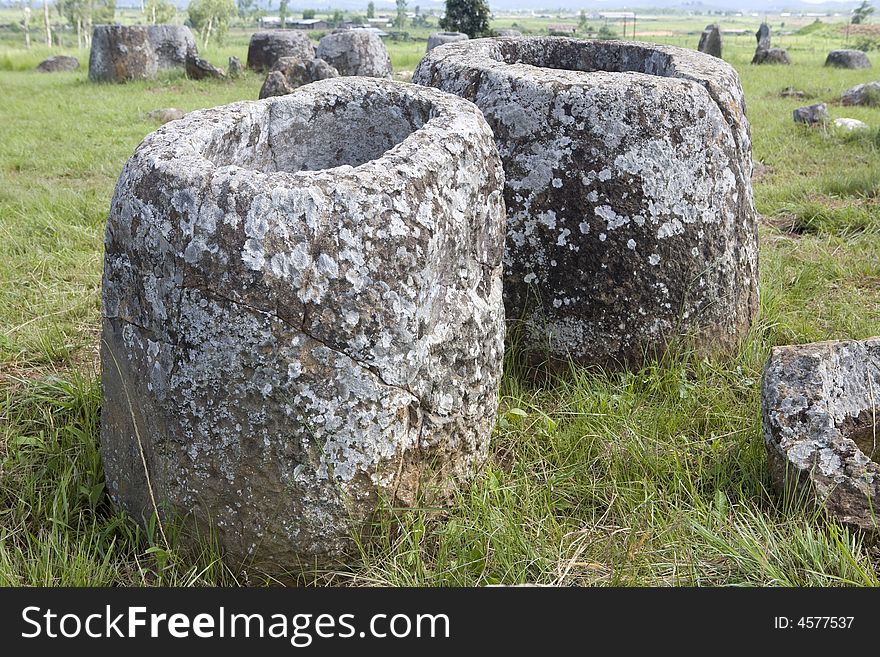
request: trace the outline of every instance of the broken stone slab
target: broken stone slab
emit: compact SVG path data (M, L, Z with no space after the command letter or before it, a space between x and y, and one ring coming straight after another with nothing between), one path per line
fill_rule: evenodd
M312 59L315 55L315 47L309 37L300 30L273 30L264 32L257 32L252 35L249 43L247 59L247 67L253 70L263 71L271 69L281 57L296 57L302 59Z
M89 61L89 79L93 81L114 82L124 82L140 79L155 79L159 66L158 56L149 37L148 29L142 26L104 25L96 25L93 30L91 51Z
M867 124L859 120L850 118L838 118L833 121L833 126L841 132L852 132L865 130L869 128Z
M698 46L698 51L711 55L718 58L722 58L722 40L720 28L718 24L709 24L701 34Z
M437 90L370 78L338 78L309 84L286 96L192 112L147 136L124 167L113 196L106 230L102 307L103 322L101 450L112 501L138 518L149 518L156 508L189 517L191 529L212 522L218 541L231 560L247 560L264 572L275 573L344 555L367 528L380 502L396 508L440 500L484 463L494 423L503 356L504 324L501 279L504 232L503 172L490 129L476 106Z
M435 32L430 35L427 44L427 52L438 46L448 43L452 43L470 39L467 34L459 32ZM511 35L505 34L503 35L499 32L498 36L520 36L518 35Z
M187 53L185 69L187 77L194 80L199 80L211 78L214 79L222 79L226 77L225 71L213 65L193 51Z
M771 47L771 33L769 25L763 22L756 33L757 46L757 50L769 50Z
M77 70L81 64L76 57L61 55L55 56L51 56L44 60L36 67L36 71L41 73L52 72L67 72Z
M797 123L801 123L812 126L817 125L824 125L831 119L825 103L819 103L808 106L801 107L793 110L793 120Z
M784 49L779 48L759 49L754 54L751 64L756 65L790 65L791 62L787 53Z
M825 510L848 527L877 532L877 502L880 498L880 347L880 337L862 341L834 341L774 348L765 367L761 392L764 440L773 481L778 489L790 491Z
M518 30L514 29L500 29L495 32L496 36L501 37L521 37L522 33Z
M259 99L287 94L299 87L319 80L333 78L339 76L338 72L326 62L320 59L302 60L291 57L279 59L267 77L261 89Z
M149 112L145 115L149 119L163 124L185 117L186 112L176 108L160 108Z
M324 36L319 42L315 56L325 61L343 76L364 76L390 79L392 75L392 66L389 54L381 38L376 34L362 30L345 30Z
M160 24L147 26L148 37L157 55L159 69L184 68L186 64L187 52L198 52L193 34L189 27L176 25Z
M840 49L831 51L826 58L825 66L850 69L860 69L871 68L871 63L865 52L849 49Z
M841 104L848 106L860 105L873 106L880 106L880 81L856 85L844 92L841 97Z
M415 72L414 81L458 94L477 104L491 125L506 170L505 200L508 213L504 291L507 316L524 332L518 344L534 362L548 359L616 367L643 362L645 353L661 352L669 342L683 335L693 336L697 349L708 351L733 346L746 333L757 310L757 220L751 188L752 163L750 134L739 77L725 61L688 49L610 41L583 41L564 37L463 40L426 53Z

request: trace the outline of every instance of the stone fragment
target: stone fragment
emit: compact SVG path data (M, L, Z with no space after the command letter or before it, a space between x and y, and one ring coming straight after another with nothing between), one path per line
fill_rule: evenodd
M228 60L227 74L231 78L235 78L239 77L243 74L244 68L241 61L235 56L230 56Z
M849 106L855 105L876 106L880 106L880 81L856 85L844 92L841 97L841 104Z
M825 125L830 119L827 107L824 103L813 104L813 105L796 108L793 112L793 118L795 122L806 124L811 126L816 125Z
M281 57L296 57L300 59L312 59L315 55L315 48L309 37L300 30L273 30L271 31L253 33L250 39L247 58L247 67L253 70L263 71L271 69Z
M850 69L860 69L871 68L871 63L865 52L849 49L832 50L828 55L825 64L827 66Z
M880 497L880 350L880 337L861 341L836 341L774 348L765 367L761 392L764 440L772 478L778 489L791 491L796 496L824 509L847 526L877 533L877 501Z
M427 44L427 52L438 46L444 44L467 40L470 38L467 34L459 32L435 32L430 35ZM498 36L517 36L515 35L501 35L500 32Z
M162 108L153 110L147 113L147 118L163 124L185 117L186 112L183 111L176 108Z
M491 132L476 106L433 89L369 78L340 78L315 82L283 97L192 112L147 136L126 164L116 186L106 227L103 296L101 451L109 494L115 503L139 519L170 512L188 517L190 530L212 523L219 544L236 566L241 559L272 575L345 555L367 530L380 503L399 508L440 500L484 463L494 423L503 356L504 321L501 282L504 231L503 172Z
M518 30L514 29L500 29L496 31L496 36L501 37L521 37L522 33Z
M210 78L217 79L224 79L226 75L223 69L216 67L196 53L191 51L187 55L185 68L186 74L190 79L199 80Z
M564 38L472 39L426 53L415 72L414 81L455 93L477 104L492 127L505 168L508 221L505 261L505 300L507 316L524 331L518 343L533 360L573 360L612 367L643 362L644 355L662 351L669 341L686 334L694 337L696 348L708 350L732 346L746 333L757 310L757 218L753 203L751 141L737 72L722 60L688 49L609 41L586 41Z
M287 95L296 90L290 85L282 72L278 71L270 71L267 76L260 90L258 98L263 99L271 97Z
M719 24L710 24L704 30L701 35L698 47L699 51L713 56L718 58L722 58L722 39Z
M91 51L89 61L89 77L91 81L122 82L139 79L155 79L159 65L158 56L149 37L148 28L140 26L105 25L96 25L93 30Z
M79 60L75 57L62 55L56 55L49 57L41 62L36 68L36 72L66 72L73 71L79 68L80 64Z
M788 65L791 63L788 55L784 49L778 48L772 48L768 49L757 49L751 63L755 65L762 65L766 64L773 65Z
M867 124L859 120L850 118L839 118L834 120L833 125L835 128L843 132L851 132L869 129Z
M343 76L364 76L390 79L392 75L392 66L389 54L381 38L376 34L362 30L346 30L324 36L320 41L316 53L316 57L325 61Z

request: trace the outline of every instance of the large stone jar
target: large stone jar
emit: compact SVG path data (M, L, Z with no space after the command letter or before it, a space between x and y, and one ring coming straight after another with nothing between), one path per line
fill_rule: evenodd
M93 29L91 50L89 61L89 79L93 81L108 82L124 82L140 79L155 79L159 68L159 57L151 40L148 28L142 26L96 25Z
M643 362L643 355L662 352L671 340L687 335L701 351L733 345L748 329L758 307L756 217L750 180L752 169L749 125L745 117L743 94L735 70L721 60L695 51L647 44L555 38L499 38L453 43L427 53L415 71L414 82L453 92L478 104L493 130L506 174L505 194L508 216L504 292L508 319L521 321L519 343L533 360L575 361L612 367Z
M316 57L325 61L339 72L340 76L362 76L382 78L392 78L392 66L389 54L381 38L374 33L355 29L336 32L322 37L316 50Z
M484 462L495 417L505 338L501 282L504 229L503 172L491 133L476 106L437 90L384 80L339 78L315 82L287 96L193 112L147 136L124 167L114 193L107 227L103 296L102 386L103 394L101 445L109 491L114 501L140 518L172 510L204 525L211 521L226 552L273 572L345 553L381 502L400 507L442 496Z

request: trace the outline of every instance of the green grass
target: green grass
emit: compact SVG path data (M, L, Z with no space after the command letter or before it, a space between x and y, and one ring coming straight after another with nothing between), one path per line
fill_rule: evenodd
M538 387L509 366L504 380L491 460L484 473L443 510L387 511L379 519L375 538L351 567L301 576L304 583L467 585L523 582L600 585L877 585L878 552L838 524L771 490L760 429L759 392L761 369L772 345L838 338L864 338L880 332L880 108L846 108L830 102L848 87L877 77L870 71L827 70L822 65L826 51L844 44L836 28L811 29L776 39L793 57L792 67L750 67L753 36L725 38L725 56L740 71L753 127L754 156L765 168L754 189L761 215L761 315L738 353L709 360L685 353L648 363L639 372L606 374L575 368ZM49 52L40 46L24 52L8 38L0 41L0 288L0 585L154 585L259 584L261 579L224 564L209 540L197 553L180 549L174 527L140 529L112 508L106 497L97 443L100 407L97 360L103 225L116 177L137 143L157 125L144 117L149 110L172 106L187 110L256 97L263 79L250 73L237 81L197 83L172 74L156 82L121 85L90 85L84 71L40 76L31 70ZM778 95L790 85L828 101L832 117L856 117L872 126L866 134L844 135L794 125L790 111L804 102ZM706 18L664 18L639 29L674 32L651 38L692 47ZM388 44L396 71L412 71L424 50L423 34L415 41ZM223 66L230 54L244 58L248 32L234 29L225 45L204 50L208 59ZM540 31L547 22L514 18L497 22ZM880 53L869 54L880 67Z

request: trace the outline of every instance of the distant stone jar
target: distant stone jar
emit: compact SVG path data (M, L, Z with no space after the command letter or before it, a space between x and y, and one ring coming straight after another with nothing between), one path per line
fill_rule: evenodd
M858 50L844 49L830 51L826 59L825 66L850 69L862 69L871 68L871 63L865 52Z
M459 32L435 32L430 35L427 44L427 50L429 51L438 46L446 43L450 43L467 40L470 38L467 34ZM514 36L516 35L507 34L503 35L499 33L499 36Z
M159 69L184 68L186 64L187 53L196 53L197 49L194 37L189 27L176 25L160 24L147 26L148 37L157 55Z
M155 79L159 68L159 59L146 27L138 26L108 25L96 25L93 30L89 66L89 79L93 81L114 82L123 82L140 79Z
M381 38L376 34L362 30L352 29L329 34L320 39L316 52L316 57L323 60L338 71L340 76L364 76L390 79L392 75L392 66L390 57Z
M880 337L861 341L835 341L774 348L765 367L762 386L763 433L772 478L778 489L825 510L847 526L876 534L879 528L877 504L880 499L880 353Z
M745 117L743 95L736 71L722 60L687 49L610 41L585 41L566 38L511 38L464 41L424 55L413 81L455 93L477 103L493 130L506 174L505 197L508 215L504 292L507 317L523 332L518 342L532 360L573 361L612 367L641 364L645 354L662 352L670 340L687 334L701 352L732 346L746 333L758 308L756 215L751 188L752 165L749 124Z
M272 30L274 31L258 32L252 35L249 44L247 58L247 67L253 70L262 71L271 69L281 57L294 57L307 60L312 59L315 55L315 46L306 34L299 30Z
M717 24L709 24L701 34L698 46L699 51L713 56L718 58L722 58L722 40L720 28Z
M106 230L103 295L101 450L110 496L138 519L173 510L201 528L211 520L220 544L230 557L272 573L342 556L367 529L380 502L396 508L440 499L484 462L494 423L503 356L504 324L501 279L504 231L503 172L491 132L475 106L436 90L382 80L339 78L316 82L282 97L193 112L147 136L125 166L115 189Z

